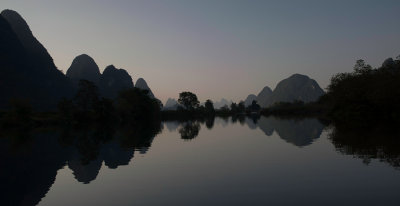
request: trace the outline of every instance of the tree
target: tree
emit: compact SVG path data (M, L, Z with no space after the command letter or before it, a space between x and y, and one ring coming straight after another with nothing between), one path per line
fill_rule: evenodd
M230 110L228 106L226 105L225 105L219 109L219 114L228 115L230 114Z
M60 114L61 118L62 118L67 121L71 121L73 119L73 115L75 110L75 106L71 100L64 98L63 99L62 98L58 104L58 110Z
M231 111L233 114L237 113L238 109L237 104L233 102L232 102L230 106Z
M345 122L352 125L363 126L376 122L377 120L398 121L400 114L400 89L400 70L396 69L396 64L390 57L383 62L381 67L373 70L362 60L357 60L352 73L341 73L337 74L332 78L326 95L320 100L327 108L329 116L336 122Z
M98 101L94 108L96 120L98 121L105 122L112 122L116 119L115 112L115 108L111 99L103 98Z
M214 113L215 111L213 104L213 103L209 98L207 101L206 99L205 105L205 109L207 113Z
M253 100L252 103L248 108L250 112L259 112L261 108L260 105L258 105L256 100Z
M366 64L364 60L360 59L358 61L357 59L355 66L354 65L354 70L356 74L360 74L369 73L371 70L372 72L372 67L368 64Z
M240 101L238 105L238 112L240 113L244 113L245 111L245 105L243 101Z
M179 95L178 103L179 103L184 106L186 110L192 111L199 107L199 102L196 95L193 93L187 91L185 92L181 92Z
M75 102L78 109L83 112L87 112L94 109L94 106L98 103L99 99L98 89L96 85L92 82L83 79L79 81L78 91L74 99L74 103Z
M157 119L160 111L160 107L159 100L149 97L145 91L137 88L134 88L121 91L117 97L116 106L117 111L123 123L127 123L148 122Z

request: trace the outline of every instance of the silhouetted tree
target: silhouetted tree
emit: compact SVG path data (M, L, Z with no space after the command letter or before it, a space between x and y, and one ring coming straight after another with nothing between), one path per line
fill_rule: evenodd
M398 121L400 114L400 85L400 61L394 61L390 58L383 62L382 67L377 69L373 69L362 60L357 60L353 72L336 74L331 80L331 82L327 89L327 94L320 98L320 103L328 106L329 114L336 121L348 121L352 124L358 123L363 124L380 120Z
M196 95L193 93L189 92L185 91L187 92L181 92L179 95L179 97L178 102L185 107L186 110L193 111L199 107L199 102Z
M69 121L73 120L74 116L73 115L75 110L75 106L71 100L64 98L63 99L62 98L58 104L58 111L61 118L67 121Z
M116 121L115 109L112 100L105 98L101 98L95 106L94 109L95 113L95 117L97 121L106 122L110 122L108 123L114 122L115 119Z
M213 104L213 103L209 98L207 101L206 99L205 106L205 111L208 113L214 113L215 111Z
M79 82L79 86L78 91L74 99L74 101L77 107L77 109L83 112L87 112L94 109L94 106L98 103L99 99L98 89L97 87L94 83L87 80L80 80Z
M252 103L248 108L249 112L259 112L261 108L260 105L258 105L256 100L253 100Z
M239 113L244 113L246 109L245 107L245 103L242 101L240 101L237 107Z
M230 106L231 113L236 114L238 112L238 108L236 103L232 102Z
M360 59L361 60L357 60L355 65L354 67L354 71L357 75L358 74L368 73L372 71L372 67L368 64L366 64L364 60Z
M121 91L118 96L116 106L117 111L123 123L136 123L142 121L146 122L147 121L151 121L158 118L160 109L159 101L148 96L146 90L142 90L137 88L132 88L134 89L129 89Z
M219 114L225 115L229 115L230 114L230 110L228 106L226 105L225 105L219 109Z

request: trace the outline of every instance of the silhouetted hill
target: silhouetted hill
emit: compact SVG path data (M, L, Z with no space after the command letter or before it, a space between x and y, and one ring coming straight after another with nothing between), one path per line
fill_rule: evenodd
M85 54L83 54L74 58L74 59L71 65L67 71L66 74L67 78L68 77L76 83L81 79L84 79L92 82L98 85L101 76L99 68L95 61L89 56Z
M34 36L28 25L24 19L16 12L12 10L3 10L1 14L9 23L20 41L25 49L28 58L30 62L28 63L31 65L32 69L39 73L34 77L42 78L43 84L53 90L52 92L56 92L60 93L66 92L70 89L68 80L62 72L58 70L54 63L52 58L46 49Z
M26 52L23 47L22 44L13 30L11 26L5 18L1 15L0 16L0 33L1 37L0 39L1 43L0 52L2 58L0 59L2 64L5 66L8 65L15 67L16 66L23 66L17 64L22 62L17 60L19 60L19 58L26 58ZM2 68L7 69L6 67L2 67Z
M273 93L273 91L267 86L265 86L261 92L257 95L257 101L260 106L267 105Z
M136 86L135 87L143 90L147 90L149 91L148 95L153 98L155 98L155 97L151 90L144 79L143 78L139 78L136 82Z
M315 80L311 79L307 76L299 74L294 74L288 78L281 81L275 88L271 97L272 101L270 104L277 102L292 102L296 100L305 102L309 102L318 100L318 98L324 94L324 92Z
M168 98L168 99L165 104L163 110L176 110L179 104L178 103L175 99L171 98Z
M229 107L231 105L232 101L229 101L224 98L223 98L219 101L214 102L214 107L215 109L219 109L224 106L227 105Z
M251 105L254 100L257 100L257 96L253 94L249 94L251 95L248 95L244 102L246 107Z
M42 109L54 108L61 97L65 96L69 97L73 94L71 82L55 67L52 59L48 54L45 48L36 40L25 21L19 14L14 11L9 10L5 10L1 13L0 28L1 54L0 63L0 90L1 94L0 101L0 108L5 108L11 99L15 98L24 99L28 99L35 108Z
M115 98L121 90L126 89L133 88L134 86L131 76L123 69L118 69L113 66L114 65L110 65L108 66L107 66L100 78L99 85L101 93L104 97L111 98Z
M8 10L2 10L1 14L10 24L15 33L17 34L18 38L21 42L29 56L37 66L51 70L56 68L52 58L44 47L33 35L28 25L24 19L15 11L6 9Z
M315 101L319 99L325 93L320 87L316 81L312 79L305 75L298 74L294 74L288 78L283 80L278 83L276 87L273 91L268 87L264 87L262 91L258 94L257 99L258 102L261 107L267 107L272 105L278 102L287 102L302 101L306 103Z
M1 15L0 17L0 78L0 108L4 108L8 103L9 99L16 96L16 95L19 90L16 86L18 81L22 80L21 85L29 85L29 82L23 80L28 80L27 75L26 57L26 53L21 43L9 24Z

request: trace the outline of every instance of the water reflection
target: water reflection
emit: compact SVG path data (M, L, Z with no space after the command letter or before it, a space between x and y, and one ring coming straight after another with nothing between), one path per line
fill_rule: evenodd
M215 119L214 117L209 117L211 118L207 118L205 122L205 124L208 129L212 129L214 127L214 123Z
M164 126L170 131L174 131L178 130L183 140L191 140L198 136L202 124L205 124L207 128L212 129L214 122L224 127L228 127L229 123L234 124L247 125L247 127L253 130L258 129L264 132L266 136L271 136L275 131L279 137L287 142L296 146L301 147L309 145L319 138L325 126L316 119L278 119L274 117L254 116L249 116L251 117L241 116L219 118L191 120L186 122L172 121L168 121L164 122Z
M96 179L103 162L109 168L114 169L122 165L128 165L132 160L136 151L142 154L146 153L150 147L155 135L160 132L162 128L160 123L130 128L121 128L117 129L104 126L96 128L75 130L71 128L57 129L52 129L48 131L31 131L22 133L19 131L8 133L2 133L0 140L0 167L1 195L0 199L1 205L37 205L46 194L51 186L54 182L58 171L65 166L71 169L76 180L85 184L87 184Z
M7 134L9 138L0 138L0 157L1 205L36 205L48 191L50 187L54 182L58 170L64 167L68 156L67 149L61 146L54 137L58 135L56 132L48 132L39 134L29 134L29 141L24 141L24 144L20 144L20 132L18 131L12 134Z
M168 121L164 122L165 129L166 128L167 128L169 132L173 132L176 131L179 126L179 122L177 121Z
M315 140L319 138L324 128L324 125L320 123L317 119L279 119L272 117L267 118L262 116L258 122L258 126L267 136L271 136L274 130L278 135L278 136L287 142L299 147L306 146L312 144Z
M179 133L180 133L182 139L185 140L191 140L198 136L199 132L201 127L199 122L195 121L189 121L184 123L183 123L179 129Z
M115 169L121 166L132 164L136 153L146 154L149 150L156 135L165 128L170 132L176 133L183 141L192 140L200 134L202 128L213 129L217 124L228 129L233 125L239 125L254 130L258 129L268 136L275 134L286 142L297 147L303 147L311 144L320 137L325 126L316 119L279 119L271 117L252 117L239 116L231 118L209 118L186 121L173 121L140 125L128 128L118 128L107 125L102 125L92 128L77 129L73 128L52 129L36 131L27 131L1 132L0 143L0 178L1 184L0 201L1 205L37 205L46 194L54 183L58 170L67 167L71 170L75 179L84 184L88 184L96 179L103 165L111 169ZM330 140L340 153L361 158L365 164L369 164L373 158L382 161L396 168L400 167L400 141L398 132L388 131L384 129L371 131L348 130L339 128L333 128L329 136Z
M351 155L356 158L360 158L367 165L369 165L372 159L377 159L390 165L397 169L400 169L400 133L396 127L390 126L380 126L375 128L353 129L337 127L332 128L332 132L330 133L329 138L339 152L346 155Z

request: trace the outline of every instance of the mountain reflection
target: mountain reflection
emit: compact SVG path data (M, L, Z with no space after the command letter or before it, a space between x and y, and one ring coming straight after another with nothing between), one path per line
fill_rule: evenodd
M58 171L66 166L71 169L76 180L85 184L95 180L101 168L103 162L109 168L114 169L122 165L127 165L132 161L135 151L143 154L147 152L156 134L160 132L162 128L160 123L157 123L144 126L137 126L130 128L108 128L104 126L96 128L78 130L70 128L58 129L54 129L47 131L33 131L25 133L17 132L6 133L1 133L0 144L0 174L1 188L0 205L37 205L46 194L51 186L54 182Z
M278 136L287 142L299 147L306 146L312 144L315 140L319 138L323 130L324 125L320 123L317 119L277 119L273 117L261 117L258 122L258 126L267 136L271 136L274 130L278 135Z

